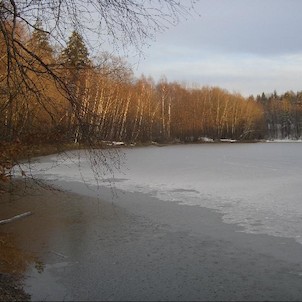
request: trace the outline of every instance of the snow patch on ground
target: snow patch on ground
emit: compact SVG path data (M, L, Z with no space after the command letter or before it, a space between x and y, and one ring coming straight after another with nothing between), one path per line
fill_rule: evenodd
M266 142L273 143L301 143L302 141L302 139L274 139L272 140L266 140Z

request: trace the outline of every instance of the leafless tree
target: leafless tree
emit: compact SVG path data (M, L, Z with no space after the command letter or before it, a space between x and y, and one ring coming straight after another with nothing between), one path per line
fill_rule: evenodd
M84 37L91 49L106 44L111 46L113 50L125 49L130 45L135 47L138 52L142 50L142 46L157 33L178 22L189 14L194 5L194 0L186 1L186 5L176 0L83 0L0 0L0 59L1 63L0 70L0 115L5 117L5 141L12 141L18 138L12 122L17 106L20 112L25 112L29 116L29 99L43 108L51 120L53 111L51 98L44 93L45 88L41 82L51 81L53 86L59 91L69 104L74 116L78 121L79 130L85 126L81 113L87 109L80 107L86 104L78 99L78 90L67 83L58 60L50 60L41 52L31 48L26 37L31 35L33 31L40 31L48 35L53 44L66 45L67 38L74 29ZM92 143L90 135L87 139ZM42 27L36 25L42 23ZM45 79L39 82L41 78Z

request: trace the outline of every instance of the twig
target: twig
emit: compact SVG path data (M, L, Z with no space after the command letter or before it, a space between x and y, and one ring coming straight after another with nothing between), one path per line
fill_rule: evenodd
M58 252L52 251L53 250L49 251L54 254L63 258L68 258L68 256L66 256Z
M13 217L8 219L0 220L0 225L3 224L9 223L24 217L28 216L32 214L32 212L25 212L25 213L17 215Z

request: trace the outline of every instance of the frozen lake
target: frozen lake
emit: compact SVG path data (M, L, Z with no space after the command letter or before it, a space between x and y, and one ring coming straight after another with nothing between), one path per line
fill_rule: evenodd
M128 191L150 194L163 201L172 201L190 206L198 206L210 208L222 213L224 222L241 225L245 232L266 234L291 238L302 244L302 143L256 143L254 144L218 144L184 145L157 147L124 148L120 150L120 166L118 170L114 169L114 184L116 188ZM96 191L97 183L101 186L111 186L113 177L111 172L105 170L96 178L91 169L91 163L85 155L85 151L70 152L66 155L56 155L44 157L31 166L31 173L39 178L56 181L84 182L95 191L96 195L101 196L101 190Z

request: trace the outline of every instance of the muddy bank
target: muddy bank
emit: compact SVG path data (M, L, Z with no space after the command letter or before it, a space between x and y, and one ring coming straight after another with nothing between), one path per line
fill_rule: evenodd
M115 191L113 195L110 189L102 188L99 192L100 200L94 197L96 193L79 183L61 183L62 188L69 189L85 195L79 195L72 193L52 192L36 187L25 196L12 195L8 201L1 200L1 215L10 216L23 211L32 211L33 215L1 227L1 232L15 235L16 245L29 257L24 270L24 289L31 295L33 300L207 300L302 300L302 246L290 239L242 233L239 227L223 223L219 214L205 208L184 206L176 203L159 201L146 194Z

